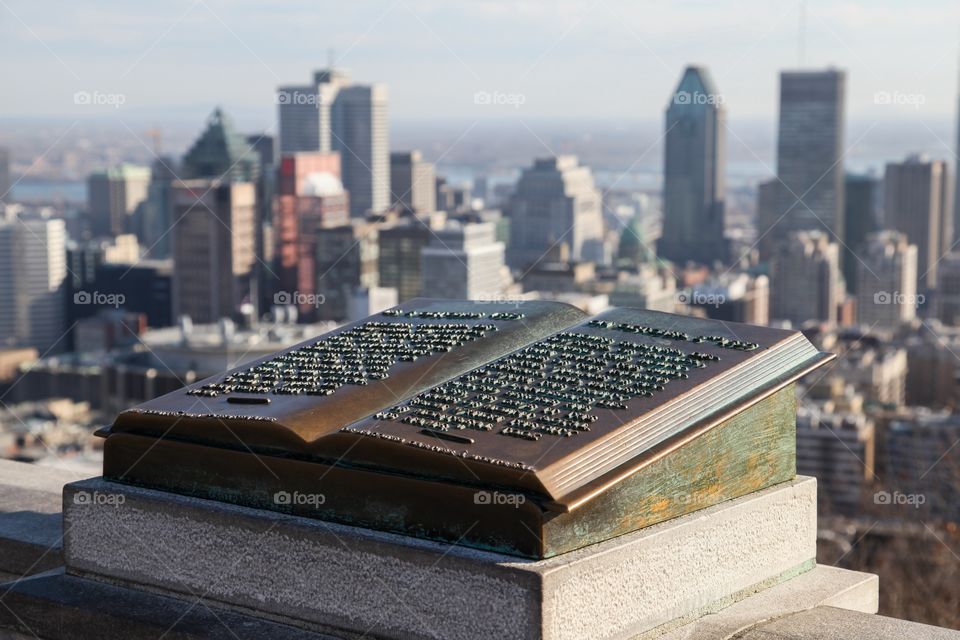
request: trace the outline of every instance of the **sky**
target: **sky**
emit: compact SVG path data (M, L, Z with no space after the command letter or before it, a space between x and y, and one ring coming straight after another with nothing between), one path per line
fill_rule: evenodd
M0 0L0 72L5 90L0 101L0 117L203 117L217 103L271 129L277 85L308 81L313 69L325 66L331 56L358 81L388 84L391 119L422 121L463 118L501 118L521 114L524 118L659 119L686 64L708 66L732 117L775 117L779 70L800 67L800 24L804 24L804 67L836 66L848 72L848 114L854 118L909 116L924 121L951 117L956 107L960 21L960 2L937 1L808 1L804 12L798 0L700 1L587 0L583 2L508 0L365 0L266 2L211 0L169 0L162 2Z

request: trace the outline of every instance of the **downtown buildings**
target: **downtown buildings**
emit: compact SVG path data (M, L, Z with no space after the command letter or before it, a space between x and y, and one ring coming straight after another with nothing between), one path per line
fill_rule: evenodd
M525 269L537 263L555 246L568 245L572 260L603 261L603 228L602 203L600 192L596 189L590 169L579 164L575 156L563 155L536 159L533 165L523 171L509 205L510 225L510 242L507 257L511 268Z
M691 66L686 69L666 111L663 213L663 233L657 245L658 255L681 264L690 261L707 264L725 260L727 251L724 238L725 130L725 115L722 98L705 68Z
M350 195L350 209L353 217L361 217L370 212L381 212L391 204L390 189L390 167L387 114L387 91L385 86L352 84L347 75L334 69L316 71L311 84L281 86L277 94L279 125L279 153L284 154L303 151L329 153L337 150L341 156L343 185Z

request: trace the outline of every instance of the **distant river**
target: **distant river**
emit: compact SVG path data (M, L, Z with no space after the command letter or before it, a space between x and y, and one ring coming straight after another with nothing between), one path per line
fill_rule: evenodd
M74 203L85 203L87 196L86 183L81 181L47 181L24 178L13 187L13 200L24 202L46 202L62 200Z

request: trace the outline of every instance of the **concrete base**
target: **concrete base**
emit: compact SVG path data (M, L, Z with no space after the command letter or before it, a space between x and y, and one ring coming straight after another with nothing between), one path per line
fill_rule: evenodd
M0 579L17 579L29 574L38 573L62 565L62 522L60 514L62 493L64 484L85 478L85 474L18 462L0 460Z
M69 573L213 601L319 629L369 634L380 638L465 640L484 639L628 639L722 607L811 569L816 551L816 480L802 478L577 551L536 562L387 534L121 485L96 479L68 485L64 490L65 556Z

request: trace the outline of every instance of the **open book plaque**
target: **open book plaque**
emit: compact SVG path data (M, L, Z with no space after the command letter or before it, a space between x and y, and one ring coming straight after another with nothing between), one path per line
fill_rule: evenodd
M415 300L384 313L146 403L120 415L106 434L104 475L119 481L537 558L564 552L793 478L795 473L794 380L828 360L801 333L631 309L614 309L590 319L567 305L543 301L506 304Z

